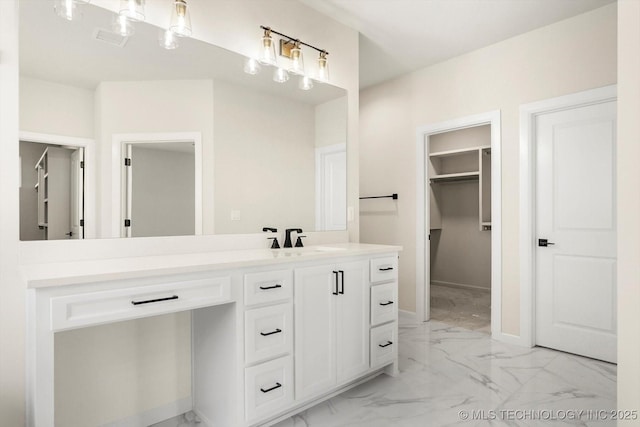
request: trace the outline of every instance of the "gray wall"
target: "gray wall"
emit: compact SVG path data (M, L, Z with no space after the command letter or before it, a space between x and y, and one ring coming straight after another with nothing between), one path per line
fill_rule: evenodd
M132 156L133 180L132 231L134 237L192 235L195 231L195 159L193 151L188 153L164 150L153 147L148 144L133 145Z

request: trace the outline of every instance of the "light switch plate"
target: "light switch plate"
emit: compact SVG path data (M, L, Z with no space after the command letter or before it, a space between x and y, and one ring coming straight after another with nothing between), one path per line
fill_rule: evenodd
M230 214L230 220L233 221L240 221L240 211L238 210L232 210Z
M348 222L353 222L354 220L354 208L350 206L347 211L347 218Z

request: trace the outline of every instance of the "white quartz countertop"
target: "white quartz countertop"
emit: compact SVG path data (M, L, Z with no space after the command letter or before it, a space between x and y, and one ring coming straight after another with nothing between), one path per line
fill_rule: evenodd
M21 265L22 276L28 288L39 288L72 285L94 282L128 279L215 270L271 265L326 259L348 256L371 255L396 252L403 250L400 246L377 245L354 243L341 243L297 248L273 250L269 249L254 249L140 257L119 258L72 262L61 262L40 264Z

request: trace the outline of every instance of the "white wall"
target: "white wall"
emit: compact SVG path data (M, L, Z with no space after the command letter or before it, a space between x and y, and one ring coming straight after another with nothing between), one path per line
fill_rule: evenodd
M399 192L397 211L389 215L370 215L361 217L361 241L367 242L399 244L404 247L400 260L400 309L415 311L415 230L416 154L415 133L417 127L499 109L502 115L502 234L503 238L502 271L502 332L519 335L520 298L518 249L519 213L518 175L519 149L519 106L525 103L616 83L616 3L548 26L418 71L389 82L365 90L361 93L360 176L362 194Z
M640 2L633 0L619 0L618 5L618 150L617 160L618 174L617 198L619 202L618 219L618 361L617 389L618 408L622 410L636 410L640 401L640 303L640 196L638 189L640 182L640 170L638 166L640 159L640 62ZM640 420L620 421L618 425L631 426L640 426Z
M94 92L91 90L30 78L26 76L20 76L20 130L24 131L58 135L88 138L94 138Z
M347 113L348 109L347 102L347 97L343 97L317 105L315 109L315 143L316 147L328 146L338 144L345 144L347 141Z
M260 233L263 227L290 228L315 229L315 184L314 107L309 105L216 80L214 92L215 140L215 202L216 233ZM231 211L240 211L240 221L231 221Z
M203 212L213 212L214 182L213 116L213 80L177 80L166 81L102 82L96 90L96 137L98 148L98 174L100 225L101 237L115 237L111 228L113 215L112 206L112 138L114 134L178 132L198 132L202 133L203 195ZM213 234L214 219L212 215L203 215L203 234Z
M190 152L173 151L161 148L161 144L133 144L132 151L132 190L133 194L132 207L132 237L176 236L187 235L195 235L195 157L193 147ZM191 145L190 141L185 143Z

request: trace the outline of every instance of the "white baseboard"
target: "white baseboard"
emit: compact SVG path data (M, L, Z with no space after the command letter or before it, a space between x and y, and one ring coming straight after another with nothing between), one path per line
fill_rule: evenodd
M143 427L158 423L177 416L192 410L192 400L190 396L155 408L139 413L132 416L115 422L104 424L103 427Z
M494 340L506 343L523 347L532 347L523 337L510 334L501 332L493 332L491 336Z
M417 319L417 316L415 312L412 312L404 310L398 310L398 321L399 325L411 325L419 323Z
M476 290L487 292L489 292L492 290L490 288L473 285L463 284L451 282L432 280L431 279L431 284L448 287L467 289Z

